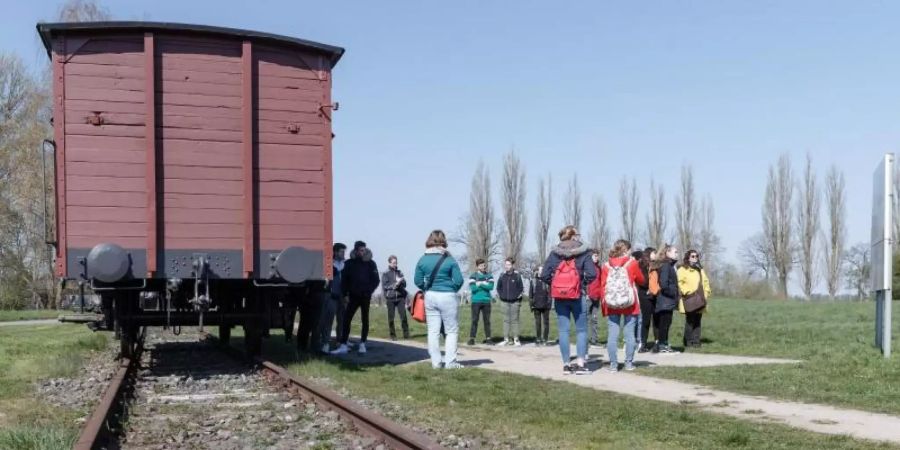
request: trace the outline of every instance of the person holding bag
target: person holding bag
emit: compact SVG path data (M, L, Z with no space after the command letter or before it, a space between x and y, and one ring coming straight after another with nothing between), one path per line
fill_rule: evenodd
M424 302L426 318L428 351L431 358L432 367L436 369L442 368L453 369L462 367L457 361L458 331L459 333L458 316L459 301L457 293L465 283L459 265L447 250L447 238L442 230L433 230L427 239L425 253L418 262L415 269L414 283L424 294ZM442 323L446 332L445 347L443 358L440 349L440 339Z
M707 301L711 294L709 279L700 263L700 254L695 250L690 250L685 253L683 264L677 269L677 276L680 296L678 308L679 312L685 315L684 348L693 347L699 348L701 344L701 318L707 307Z

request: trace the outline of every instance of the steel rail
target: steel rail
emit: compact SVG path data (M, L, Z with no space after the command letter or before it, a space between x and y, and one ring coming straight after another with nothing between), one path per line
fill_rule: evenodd
M292 392L326 410L333 411L350 423L361 433L384 443L389 448L400 450L442 450L446 448L427 436L364 407L358 403L345 398L333 390L291 373L283 367L259 357L248 358L246 354L230 346L222 346L228 353L235 357L250 361L258 365L275 382ZM216 337L207 333L207 339L218 341Z
M94 409L83 427L79 436L73 447L74 450L91 450L105 448L113 441L115 432L111 425L116 417L123 412L125 397L132 385L140 360L143 349L143 345L137 344L134 358L124 358L120 360L118 369L105 390L100 402Z

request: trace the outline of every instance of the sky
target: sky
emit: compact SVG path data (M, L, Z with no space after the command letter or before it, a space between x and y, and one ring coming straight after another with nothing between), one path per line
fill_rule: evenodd
M489 166L493 185L498 188L503 153L515 148L527 169L529 222L526 250L532 250L537 178L552 174L556 196L552 230L562 227L561 197L566 183L576 172L581 183L587 218L591 196L602 195L608 204L614 235L618 235L618 185L622 176L635 177L641 190L640 223L644 227L651 178L665 185L671 230L681 165L694 167L698 195L711 195L726 259L736 262L740 242L761 230L761 207L768 167L783 153L791 155L798 176L806 153L811 153L820 178L832 164L844 171L847 183L849 244L869 241L873 171L885 152L896 152L900 139L900 2L754 1L539 2L535 1L378 2L258 0L252 2L131 0L104 2L115 19L182 22L252 29L342 46L347 52L334 70L334 98L342 106L335 114L334 167L335 241L366 240L382 268L389 254L399 255L402 269L411 273L429 231L437 227L455 234L467 209L470 180L479 159ZM16 53L37 70L47 59L34 29L36 21L53 19L59 1L5 1L0 32L0 51ZM586 235L591 222L588 217L581 226Z

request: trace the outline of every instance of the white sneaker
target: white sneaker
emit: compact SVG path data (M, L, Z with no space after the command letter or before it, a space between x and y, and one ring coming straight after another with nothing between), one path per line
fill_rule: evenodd
M360 342L358 346L358 350L357 350L360 355L362 355L366 354L366 347L365 343Z
M501 346L505 346L510 344L510 341L507 339L505 338L497 345Z
M321 351L321 352L326 354L330 352L330 346L328 343L324 343L322 348Z
M341 355L346 354L350 351L349 350L348 346L345 344L341 344L339 347L331 352L332 355Z
M520 347L522 345L519 339L515 339L513 345L517 347Z
M446 363L444 366L445 369L460 369L465 367L457 362L453 361L453 362Z

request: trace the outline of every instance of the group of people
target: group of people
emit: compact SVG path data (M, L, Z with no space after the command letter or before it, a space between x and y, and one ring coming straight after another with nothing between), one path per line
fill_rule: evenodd
M607 346L610 361L607 371L618 372L618 346L620 334L625 338L624 370L634 370L635 352L675 353L669 342L669 333L675 310L685 315L684 347L701 346L701 320L711 293L709 280L701 265L699 252L690 249L679 261L679 250L671 244L660 250L650 247L634 252L628 240L617 240L607 256L587 247L575 226L566 226L558 233L559 241L541 267L530 274L528 296L535 323L535 345L559 346L564 374L588 374L588 329L590 320L591 343L598 344L599 315L605 317L608 325ZM388 258L388 270L380 274L365 243L357 240L348 260L344 258L346 247L339 243L334 245L334 265L330 299L324 309L320 329L324 353L343 354L349 352L350 325L357 310L361 312L362 328L357 352L364 354L369 330L369 308L373 294L380 284L386 302L390 337L397 340L395 318L399 315L403 339L410 337L406 309L408 296L407 283L394 255ZM427 237L424 253L416 264L413 282L424 294L428 349L433 368L461 368L457 357L459 330L459 292L466 283L458 263L449 253L447 239L442 230L435 230ZM491 313L495 291L503 311L503 338L499 345L522 346L519 334L520 311L525 294L525 281L512 257L504 260L504 270L496 279L482 258L475 261L476 271L467 278L471 295L471 325L467 345L474 345L480 321L484 327L484 344L492 344ZM557 313L558 342L549 341L550 311ZM338 348L330 350L329 338L336 322ZM575 358L571 358L570 328L575 328ZM443 355L439 347L442 335L445 341Z
M625 370L634 370L634 352L674 353L669 341L669 331L675 309L686 315L684 338L684 347L700 347L701 318L706 310L706 301L711 295L709 280L701 265L699 252L690 249L680 262L677 247L668 244L659 252L653 248L632 252L631 243L626 240L617 241L606 259L583 243L575 226L567 226L559 232L559 242L553 249L541 268L535 271L529 287L530 308L534 314L536 345L559 345L564 374L588 374L588 315L596 311L608 319L607 347L610 361L607 371L618 372L618 342L621 333L625 341ZM414 284L424 292L429 354L434 368L458 368L457 352L459 330L457 293L465 283L458 264L449 254L445 234L438 229L428 236L425 253L416 265ZM477 271L468 278L471 295L471 326L468 343L474 346L479 320L484 322L485 343L491 343L490 314L494 288L504 311L503 345L522 345L519 336L519 314L524 291L523 277L515 268L515 260L508 258L504 263L504 271L496 281L483 260L476 260ZM549 319L551 310L556 311L558 335L557 344L549 342ZM574 325L576 340L576 356L571 359L570 330ZM445 346L443 355L440 350L440 337L445 333ZM655 340L651 345L649 335L652 328Z
M398 258L392 255L388 259L388 270L381 274L372 258L372 253L364 241L356 241L347 260L346 255L347 246L341 243L333 244L333 256L332 279L328 299L322 310L322 315L318 332L322 346L321 353L344 354L349 352L349 340L352 321L359 310L362 324L360 339L357 350L361 355L367 352L366 346L369 330L369 316L372 297L380 284L388 311L390 335L392 339L396 339L395 317L399 315L401 321L402 335L404 339L409 338L409 328L406 312L408 294L406 280L398 267ZM333 328L337 339L338 347L331 351L330 341Z

